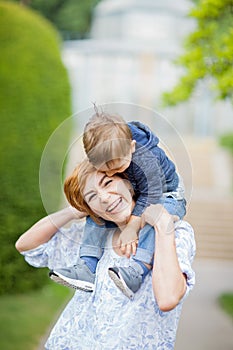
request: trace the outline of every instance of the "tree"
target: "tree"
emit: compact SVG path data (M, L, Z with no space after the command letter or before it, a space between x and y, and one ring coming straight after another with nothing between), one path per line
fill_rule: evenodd
M178 83L171 92L167 92L163 94L163 99L164 105L175 105L190 98L199 80L209 78L213 89L215 90L216 97L220 99L230 99L233 103L233 0L197 0L189 15L197 20L197 28L187 38L185 44L185 53L179 57L176 63L184 68L185 72Z
M35 0L14 0L28 6L35 10L39 12L55 25L59 31L60 31L64 38L73 39L78 39L86 37L90 27L92 16L92 11L94 7L100 0Z

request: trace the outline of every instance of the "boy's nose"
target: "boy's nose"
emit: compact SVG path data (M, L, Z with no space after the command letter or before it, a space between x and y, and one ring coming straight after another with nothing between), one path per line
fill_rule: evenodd
M108 170L107 172L106 170L106 175L109 177L113 176L116 172L115 170Z

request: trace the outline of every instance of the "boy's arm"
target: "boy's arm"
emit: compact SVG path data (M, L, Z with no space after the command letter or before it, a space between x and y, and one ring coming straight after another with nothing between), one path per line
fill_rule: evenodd
M151 151L147 150L141 155L135 156L134 162L129 170L129 181L134 181L134 187L136 190L136 201L135 206L132 212L132 215L137 216L141 216L147 206L151 204L157 204L163 193L163 175L162 171L161 166L158 162L157 158L153 155Z
M127 225L122 231L118 240L119 245L122 253L126 255L129 258L131 254L135 255L136 253L138 238L138 233L141 227L141 216L148 204L156 204L162 196L162 186L161 173L160 168L154 155L150 151L146 151L141 155L137 157L134 157L134 164L130 167L128 175L129 175L129 182L133 177L137 191L137 199L130 219Z
M60 228L69 222L74 219L80 219L86 216L86 214L77 210L71 206L49 215L43 218L36 223L24 233L20 237L17 241L15 245L16 249L21 252L33 249L44 243L48 242L50 239L58 230Z

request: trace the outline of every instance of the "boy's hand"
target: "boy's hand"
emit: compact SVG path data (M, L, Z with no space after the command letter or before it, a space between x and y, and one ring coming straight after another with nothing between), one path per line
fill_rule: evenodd
M126 255L127 258L130 258L131 254L135 255L136 253L137 246L138 242L138 237L137 233L133 227L126 227L121 233L118 239L118 241L117 243L121 250L122 254Z

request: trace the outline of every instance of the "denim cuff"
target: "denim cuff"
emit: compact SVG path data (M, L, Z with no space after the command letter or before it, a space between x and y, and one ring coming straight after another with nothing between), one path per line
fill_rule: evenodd
M103 253L103 249L99 247L95 246L86 245L84 246L80 246L79 256L81 257L85 256L94 257L98 259L100 259Z
M136 253L133 257L133 259L135 259L147 264L152 265L153 259L153 257L154 253L149 251L150 250L146 250L142 248L137 247Z

